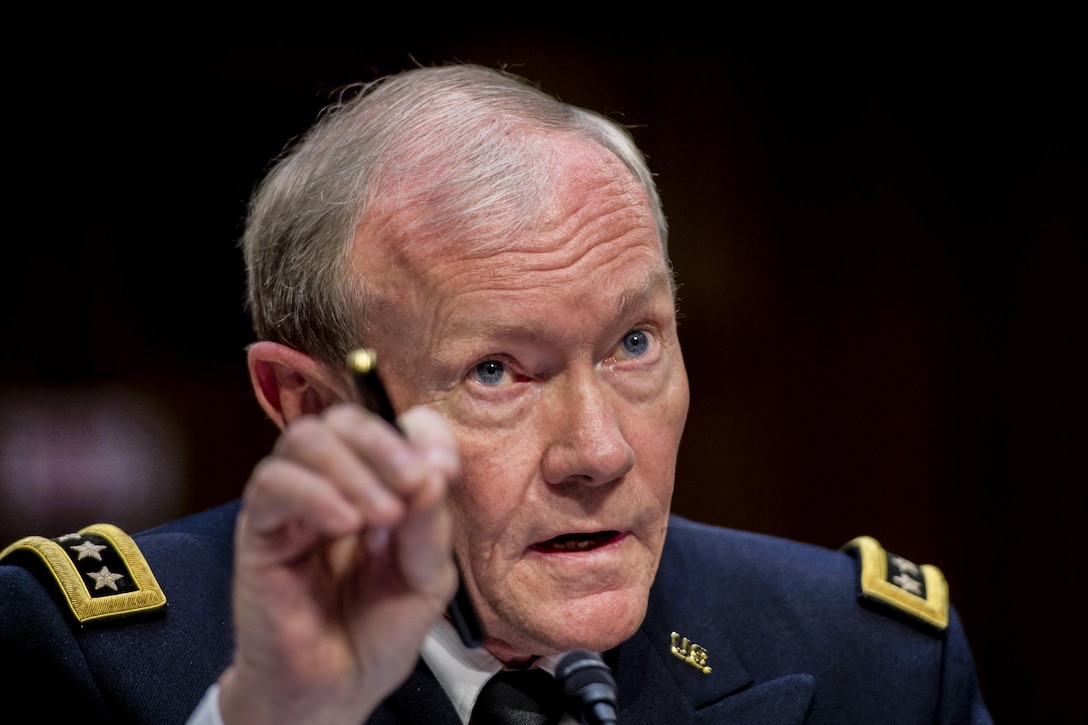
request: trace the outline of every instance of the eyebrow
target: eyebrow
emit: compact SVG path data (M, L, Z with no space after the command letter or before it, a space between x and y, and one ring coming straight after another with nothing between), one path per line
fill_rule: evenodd
M637 309L646 305L647 301L664 290L668 291L670 297L675 305L675 288L672 274L668 270L654 269L647 272L644 284L633 290L624 291L617 310L616 318L624 317L632 309Z

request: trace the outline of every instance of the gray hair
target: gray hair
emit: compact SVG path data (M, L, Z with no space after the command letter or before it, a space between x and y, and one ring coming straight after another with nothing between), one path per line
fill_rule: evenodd
M253 195L241 244L247 268L248 305L257 337L282 343L336 365L352 350L362 343L374 301L367 298L365 274L350 274L349 257L358 227L365 223L393 243L407 243L408 238L466 238L469 231L475 243L510 246L543 213L558 164L548 135L570 134L596 142L616 155L635 175L649 197L663 253L667 260L667 225L656 186L644 156L623 126L597 113L562 102L513 74L476 65L461 64L414 69L350 88L323 111L310 131L278 158ZM411 229L388 223L397 210L411 208Z

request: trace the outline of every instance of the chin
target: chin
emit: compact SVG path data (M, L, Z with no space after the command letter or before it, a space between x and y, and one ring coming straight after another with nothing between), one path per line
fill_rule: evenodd
M518 617L513 626L506 622L495 631L508 630L512 636L507 641L517 649L527 653L546 656L574 649L587 649L593 651L604 651L617 646L635 633L645 617L648 592L640 587L633 590L610 591L553 603L549 607L539 607L532 618Z

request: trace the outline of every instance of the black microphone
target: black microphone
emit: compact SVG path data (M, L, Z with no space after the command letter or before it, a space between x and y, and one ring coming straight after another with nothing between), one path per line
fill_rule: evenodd
M584 725L618 725L618 702L617 687L612 671L599 655L583 650L574 650L559 660L555 672L555 676L563 691L569 713Z

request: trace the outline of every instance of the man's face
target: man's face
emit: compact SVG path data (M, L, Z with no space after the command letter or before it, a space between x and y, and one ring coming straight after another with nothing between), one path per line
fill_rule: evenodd
M489 636L488 649L504 658L534 654L545 655L581 646L603 651L632 635L641 622L665 537L678 446L688 407L688 384L679 345L669 276L645 193L623 163L589 143L559 138L566 159L552 206L530 234L500 251L481 253L466 239L429 239L388 254L366 248L368 277L396 311L377 325L372 340L383 360L383 375L398 408L424 403L443 413L459 442L465 476L451 490L456 552L470 593ZM358 248L369 247L362 231Z

